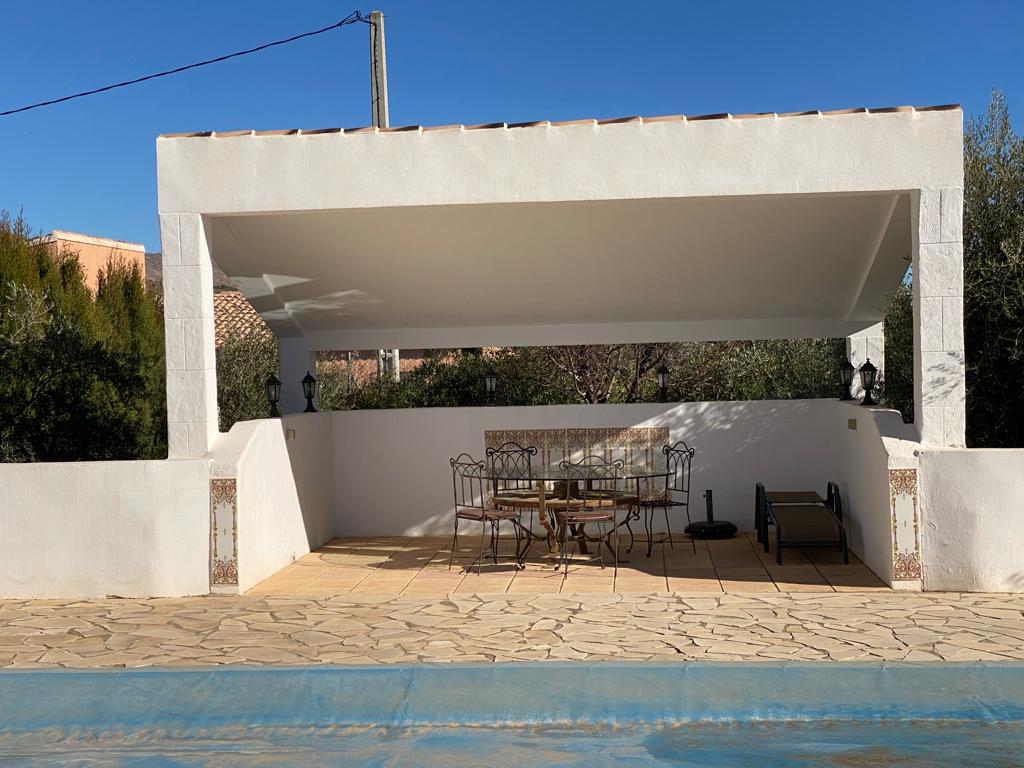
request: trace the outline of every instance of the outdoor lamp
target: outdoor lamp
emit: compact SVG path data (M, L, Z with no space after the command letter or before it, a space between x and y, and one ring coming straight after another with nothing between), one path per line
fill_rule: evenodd
M265 386L266 396L270 406L269 417L280 417L280 412L278 408L278 403L280 402L281 382L277 377L272 374L265 380Z
M667 390L670 371L663 362L656 371L656 375L659 389L658 402L667 402Z
M852 394L851 388L854 380L855 369L849 359L845 359L840 368L840 374L842 387L840 401L851 401L855 399Z
M317 412L313 404L313 400L317 392L317 381L308 370L306 374L302 380L302 384L304 396L307 400L307 405L304 412Z
M860 373L861 383L865 393L862 405L878 405L878 402L872 397L872 392L875 388L877 381L877 368L868 360L861 367L859 373Z
M493 401L496 388L497 376L492 370L484 376L488 403Z

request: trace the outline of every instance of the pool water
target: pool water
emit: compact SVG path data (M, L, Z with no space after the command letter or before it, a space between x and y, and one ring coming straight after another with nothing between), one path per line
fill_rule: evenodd
M788 766L1024 766L1024 664L891 664L542 664L282 667L0 672L0 765L139 766L502 766L728 766L732 768Z
M691 723L658 728L647 726L416 727L276 728L227 729L188 734L137 733L103 737L38 734L30 738L0 739L0 765L151 766L330 766L370 768L374 766L459 766L463 768L537 766L596 768L604 766L697 766L738 768L892 766L904 768L978 767L1007 768L1024 764L1024 729L1023 724L910 720L886 722L858 721Z

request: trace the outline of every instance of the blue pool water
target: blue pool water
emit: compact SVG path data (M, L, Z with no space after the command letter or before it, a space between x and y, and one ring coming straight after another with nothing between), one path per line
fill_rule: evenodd
M100 671L15 671L0 673L0 765L429 766L779 766L1024 766L1024 665L651 664L547 664L358 667L167 669Z

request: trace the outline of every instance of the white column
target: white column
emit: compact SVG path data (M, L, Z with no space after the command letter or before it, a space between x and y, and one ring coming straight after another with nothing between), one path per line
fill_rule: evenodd
M965 445L965 365L963 319L963 256L962 231L963 189L955 188L921 189L917 211L917 224L913 246L914 375L915 379L915 421L922 443L952 447Z
M878 323L846 338L847 358L855 368L854 380L851 391L854 396L860 398L863 393L859 373L859 369L868 359L878 370L879 381L884 378L884 323Z
M282 383L281 402L281 414L298 413L304 411L307 403L300 383L308 371L315 376L315 353L310 350L304 337L285 337L279 339L279 377Z
M169 457L174 458L200 457L207 454L218 431L212 267L210 257L210 245L201 214L160 214L164 309Z

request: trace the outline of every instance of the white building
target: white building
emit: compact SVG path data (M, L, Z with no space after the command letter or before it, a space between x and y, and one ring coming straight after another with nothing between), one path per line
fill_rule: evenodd
M1024 528L1008 518L1023 500L1017 452L964 450L964 353L962 319L962 111L951 106L786 114L683 116L507 125L215 132L161 136L157 143L166 325L170 457L167 461L0 467L15 502L4 511L9 552L0 575L3 595L184 594L243 590L335 535L442 533L450 530L451 482L446 459L462 451L481 454L486 429L660 426L697 447L694 486L714 489L719 515L751 528L754 484L819 488L836 479L845 495L852 549L886 582L907 589L1019 590L1022 576L1010 552L1024 542ZM882 360L882 308L912 263L914 272L915 421L907 427L895 412L832 401L697 403L304 413L299 382L319 350L462 347L848 336L853 363ZM211 257L226 271L279 337L286 418L240 424L224 435L217 428Z

